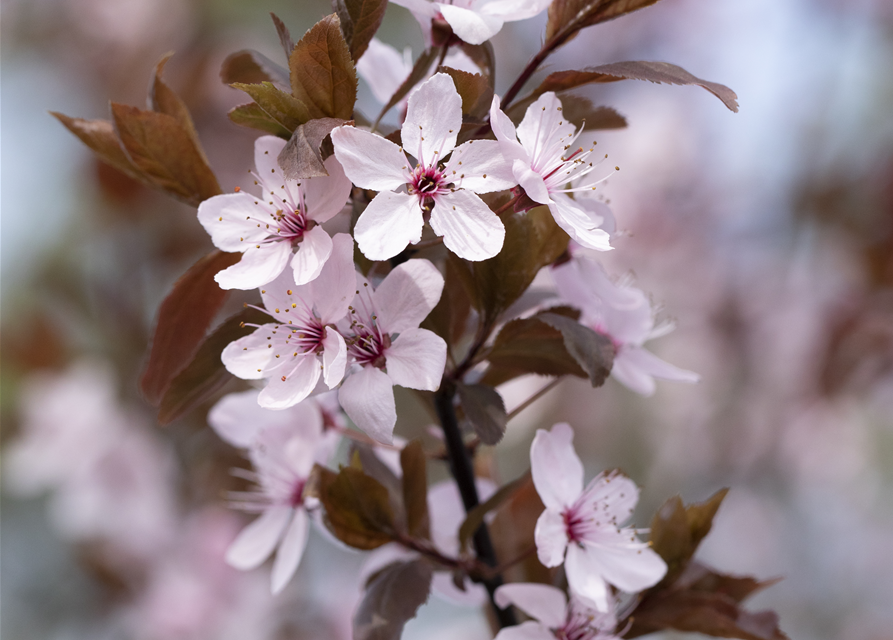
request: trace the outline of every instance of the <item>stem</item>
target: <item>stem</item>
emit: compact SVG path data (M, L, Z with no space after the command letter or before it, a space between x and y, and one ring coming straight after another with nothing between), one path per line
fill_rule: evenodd
M540 389L510 412L507 416L507 421L511 420L534 402L556 386L561 381L562 377L558 377L545 385Z
M435 67L435 71L443 65L446 57L448 53L449 47L449 41L445 44L444 44L436 66Z
M529 557L537 553L537 547L533 545L513 559L494 568L489 570L489 573L493 575L500 575L513 566L525 560Z
M527 65L511 87L504 95L501 107L503 111L507 111L508 107L512 101L517 95L542 62L548 57L555 47L550 42L545 44L541 50L535 55Z
M462 438L453 404L455 388L450 380L445 379L435 397L435 406L443 429L451 471L457 483L466 512L470 511L480 503L476 487L473 465ZM495 551L486 524L482 523L472 538L478 559L489 567L497 567L498 563ZM501 576L497 574L483 581L501 628L518 624L512 608L500 609L495 603L494 592L502 583Z
M507 202L497 210L493 212L498 216L500 216L511 207L515 205L519 200L521 196L519 191L519 193L513 197Z

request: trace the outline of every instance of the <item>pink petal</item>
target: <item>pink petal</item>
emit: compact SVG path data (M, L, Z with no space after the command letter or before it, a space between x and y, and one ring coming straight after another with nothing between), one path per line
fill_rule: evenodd
M546 567L558 567L564 560L566 550L568 546L567 528L562 515L559 511L547 508L538 518L535 528L535 539L539 561Z
M272 332L279 326L275 324L267 324L261 326L253 333L231 343L225 347L221 355L221 359L226 369L235 376L247 380L265 378L264 370L273 358L272 349L266 348L269 343L268 337L272 337Z
M609 594L608 587L602 575L602 568L593 555L575 543L568 546L567 557L565 563L565 571L569 587L573 593L583 599L592 603L598 611L609 612Z
M269 409L281 410L292 406L307 398L314 389L321 373L319 358L312 354L298 356L292 359L292 363L274 370L264 389L259 393L258 400L260 406Z
M387 373L394 384L414 389L434 391L439 388L446 360L446 342L428 329L414 328L402 332L385 353Z
M543 204L548 204L552 202L550 194L542 176L531 168L528 161L520 159L516 159L513 163L513 173L520 186L524 189L525 193L534 201Z
M465 580L465 591L460 590L454 583L451 573L444 571L437 571L432 575L431 591L433 595L454 605L466 607L480 607L488 603L488 594L483 585L473 582L469 579Z
M647 397L653 395L656 389L654 378L645 371L638 367L634 358L630 361L628 354L631 348L629 347L623 347L615 357L610 375L626 387L635 392Z
M628 366L632 366L653 377L666 380L690 383L696 383L700 381L700 377L697 373L679 368L659 358L645 348L628 346L621 350Z
M667 572L667 566L657 553L642 543L634 546L585 545L585 551L579 555L585 555L588 560L587 566L598 569L605 581L626 592L634 593L657 584Z
M517 128L518 138L525 149L532 157L532 166L539 168L558 159L563 152L563 147L573 136L576 130L575 126L564 118L561 102L553 92L546 92L527 108L524 118ZM547 157L553 153L555 157Z
M402 143L405 151L415 156L419 163L428 166L433 166L453 150L462 124L461 99L450 76L443 73L437 73L420 85L409 99L406 118L402 127Z
M334 236L332 252L322 269L319 276L309 284L315 310L323 324L335 323L342 319L348 312L348 308L356 293L357 282L356 277L356 270L353 260L353 240L349 234L339 233Z
M531 621L526 621L521 624L501 629L493 640L555 640L555 637L549 629L537 622Z
M278 161L278 156L287 142L277 136L262 136L255 141L255 167L261 182L262 196L266 202L272 196L277 203L288 198L287 192L281 187L287 182Z
M255 245L270 234L263 225L258 226L259 221L267 221L271 218L267 205L255 196L245 192L216 195L202 202L198 208L198 219L210 236L214 246L222 250L232 252L240 252Z
M249 570L261 565L273 551L280 539L292 516L293 508L286 506L275 506L265 510L263 514L242 530L226 552L226 561L229 565L241 570Z
M408 162L404 154L397 145L380 136L352 126L342 126L333 130L331 134L336 158L340 162L347 177L358 187L386 192L396 189L408 182Z
M317 177L301 181L307 212L307 217L319 223L325 222L340 212L344 207L351 194L352 188L351 181L347 178L341 165L335 156L331 156L323 162L329 175L325 177Z
M633 480L618 472L607 474L603 472L591 480L584 491L583 495L574 508L592 512L597 510L599 516L603 516L617 526L627 521L632 515L639 498L639 489Z
M331 389L337 386L343 379L347 362L347 348L344 339L336 330L331 327L327 327L325 337L323 340L323 376L326 385Z
M551 4L552 0L492 0L482 6L479 11L484 15L490 15L499 17L506 21L515 21L527 19L537 15L547 8Z
M610 244L610 235L604 230L598 227L604 222L600 216L583 208L565 194L556 192L551 192L552 203L548 205L557 224L582 246L600 251L608 251L613 249Z
M398 333L418 326L424 320L439 301L444 284L444 277L430 261L421 259L411 259L394 268L385 278L372 294L373 304L376 310L378 324L386 333Z
M538 430L531 446L531 471L536 489L547 509L562 511L573 504L582 492L584 472L583 466L573 447L573 430L565 423L560 423L553 426L552 431Z
M411 59L407 65L404 56L393 47L373 37L361 59L356 62L356 70L359 75L367 84L378 102L382 104L387 103L410 73L412 66Z
M253 444L267 414L273 413L259 407L257 400L258 390L252 390L229 394L225 396L214 405L208 413L207 418L208 423L223 440L236 447L247 448Z
M222 289L234 289L249 290L258 288L274 280L283 272L291 256L291 245L287 242L274 242L251 247L244 252L239 262L217 273L214 279Z
M415 244L421 239L423 224L422 212L417 197L402 193L383 191L376 196L359 217L354 232L358 246L365 256L371 260L386 260L398 254L410 243Z
M458 187L477 193L488 193L508 189L518 184L512 172L511 163L502 155L502 146L498 141L488 140L474 140L463 144L454 150L444 168L444 172Z
M459 190L454 192L438 196L430 218L430 224L435 233L444 237L444 245L461 258L472 261L486 260L498 254L504 244L505 228L499 217L474 193L464 190Z
M567 606L567 599L564 593L559 589L550 585L531 583L514 583L503 585L497 588L494 595L495 602L501 608L505 608L510 605L514 605L549 628L559 628L566 622Z
M504 22L502 18L490 15L483 15L475 11L448 4L437 3L445 20L449 23L456 35L461 39L469 44L478 45L483 43L498 33L502 27Z
M302 508L297 508L277 552L273 567L271 579L273 596L280 593L294 574L299 564L306 546L309 523L306 514Z
M390 445L393 440L393 431L396 421L396 410L391 379L386 374L371 366L366 366L359 371L349 375L339 390L339 402L352 421L361 429L377 441Z
M511 120L500 108L500 100L498 96L494 95L490 110L490 119L491 127L499 143L503 156L505 157L506 163L510 164L517 159L525 160L528 166L530 165L530 156L517 139L516 130L514 125Z
M307 317L307 311L312 305L314 301L312 291L309 284L295 285L293 269L286 269L274 280L261 287L261 297L266 311L283 324L287 324L292 321Z
M331 255L333 248L333 243L331 238L321 226L316 226L309 231L305 233L291 262L294 281L295 285L303 285L318 277L325 263Z

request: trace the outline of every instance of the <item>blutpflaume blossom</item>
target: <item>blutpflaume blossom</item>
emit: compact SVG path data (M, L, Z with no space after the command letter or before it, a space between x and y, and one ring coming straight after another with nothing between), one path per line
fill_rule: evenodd
M611 376L633 391L648 396L655 392L655 378L696 384L701 378L698 374L677 367L659 358L642 346L646 341L664 335L673 329L672 323L656 324L651 302L642 290L629 286L619 285L612 281L598 262L585 256L580 256L550 271L562 300L582 310L580 322L611 339L615 352Z
M613 612L603 612L595 610L575 598L568 599L560 589L549 585L534 583L512 583L498 587L494 595L496 604L502 608L514 605L534 619L499 631L495 640L588 640L618 640L618 636L614 634L616 618Z
M390 0L394 3L409 9L418 20L430 44L432 20L443 20L449 25L455 35L469 44L482 44L498 33L506 22L522 20L536 16L548 7L552 0L458 0L444 3L425 0Z
M295 405L314 391L321 376L328 389L336 387L343 377L347 361L347 346L333 325L346 316L350 302L356 292L356 273L353 262L353 242L348 234L335 234L331 256L316 279L305 285L296 286L290 273L284 273L260 290L266 312L273 316L273 322L259 325L254 333L231 343L222 351L221 358L228 371L243 379L268 379L258 398L259 405L269 409L282 409Z
M557 224L582 246L601 251L611 250L609 233L603 227L606 221L595 209L582 206L570 197L569 193L593 190L608 177L591 180L581 180L599 165L589 159L595 149L572 148L583 129L578 130L563 117L561 101L551 92L546 92L530 105L517 129L505 113L501 111L498 95L494 97L490 112L491 127L502 148L507 163L511 165L514 178L532 201L548 206ZM568 186L573 181L576 186Z
M396 407L392 385L433 392L439 388L446 360L446 343L435 333L418 327L439 301L444 284L443 276L428 260L412 259L394 268L374 290L362 276L356 276L360 284L350 310L349 325L342 329L353 365L339 391L339 400L346 413L357 426L379 442L391 443L396 419Z
M573 431L569 425L559 422L550 431L538 430L531 447L531 469L534 485L546 508L535 526L535 540L539 559L547 567L559 566L563 561L569 586L573 594L603 612L608 612L611 595L609 584L625 592L638 592L659 582L666 572L666 564L646 543L639 541L635 528L621 528L621 524L631 517L640 492L633 481L617 472L599 474L583 489L584 472L582 464L573 447Z
M462 122L461 99L450 76L439 72L422 84L409 100L407 114L401 129L402 147L378 135L350 126L337 127L331 134L336 156L348 177L357 187L380 191L360 216L353 232L361 252L370 260L386 260L396 255L409 244L419 243L426 216L435 234L443 236L446 247L461 258L477 261L495 256L502 248L505 232L503 222L476 194L503 190L517 185L496 141L474 140L455 147ZM407 152L416 158L415 163L409 160Z
M198 219L210 235L215 246L223 251L243 253L241 261L216 274L215 279L223 289L255 289L273 281L290 265L294 283L300 285L315 280L332 251L332 239L320 225L335 216L346 205L352 187L336 158L330 157L323 163L329 175L297 181L286 179L277 159L286 142L276 136L262 136L255 142L255 184L260 193L256 195L243 191L215 196L201 203L198 209Z

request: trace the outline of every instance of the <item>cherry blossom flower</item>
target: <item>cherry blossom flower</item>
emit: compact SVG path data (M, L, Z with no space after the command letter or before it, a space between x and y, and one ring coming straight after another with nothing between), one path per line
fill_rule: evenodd
M505 22L523 20L536 16L548 7L552 0L456 0L448 3L432 2L428 0L390 0L395 4L402 6L410 10L419 22L430 45L431 39L431 24L433 20L443 20L449 25L455 35L469 44L481 44L491 38L499 32Z
M409 244L419 243L426 216L435 233L444 238L444 245L461 258L476 261L494 257L502 247L505 231L502 221L476 194L502 190L515 185L510 164L505 164L497 141L475 140L456 147L457 137L462 124L461 99L450 76L439 72L423 83L409 99L407 115L402 128L402 148L380 136L351 126L342 126L332 131L335 154L348 176L358 187L380 191L357 220L354 235L361 250L370 260L386 260L396 255ZM404 149L415 156L417 163L409 161Z
M256 491L234 495L233 505L248 511L261 512L260 516L240 533L226 553L226 561L235 568L245 570L257 568L277 549L272 574L272 590L275 595L284 588L298 567L306 543L309 523L307 510L317 505L305 503L303 490L315 463L326 464L338 443L338 435L324 428L324 414L315 402L305 401L284 411L275 412L259 408L253 396L258 392L250 391L242 394L233 394L222 399L209 414L209 422L218 434L233 445L246 447L256 473L250 476L259 483Z
M348 234L337 234L333 239L333 251L318 278L305 285L294 285L291 273L284 273L260 291L266 310L275 321L258 326L255 332L228 345L222 352L222 360L228 371L243 379L269 379L258 397L260 406L271 409L282 409L295 405L314 391L321 376L331 390L342 380L347 362L347 351L344 340L332 325L343 318L356 291L356 273L353 262L353 242Z
M615 635L616 617L613 611L605 612L594 610L578 599L572 597L570 602L560 589L549 585L533 583L512 583L498 587L494 595L496 604L503 609L513 604L534 619L515 626L504 628L497 635L495 640L589 640L619 640L619 636Z
M414 389L433 391L439 388L446 360L446 345L442 338L419 326L439 301L444 283L443 275L428 260L412 259L394 268L374 290L359 274L360 287L351 307L349 325L342 330L354 365L339 391L339 400L346 413L357 426L379 442L391 443L396 419L396 407L392 388L394 384Z
M583 489L584 472L582 463L572 447L573 431L569 425L559 422L550 431L538 430L531 447L531 468L534 485L546 508L535 526L535 538L539 560L547 567L555 567L564 562L566 575L571 591L585 602L594 605L599 611L608 612L610 596L609 584L627 592L636 592L655 584L666 574L666 564L647 544L639 541L634 528L621 528L620 524L630 517L638 500L639 490L633 481L617 472L600 473Z
M552 92L546 92L529 106L517 130L506 114L501 111L498 95L494 97L490 113L490 122L507 162L511 164L514 177L531 200L548 206L557 224L582 246L601 251L611 250L609 232L602 228L606 221L597 208L582 205L570 197L567 193L592 191L598 183L603 182L607 176L594 181L580 181L599 165L589 160L594 148L569 151L584 129L577 131L574 125L563 118L561 101ZM577 186L567 187L573 181Z
M580 321L611 339L616 351L611 375L630 389L648 397L655 392L655 378L691 383L700 381L698 374L671 365L642 347L646 341L666 334L674 328L671 323L656 324L651 303L645 293L634 287L613 283L599 263L585 256L580 256L551 270L553 279L563 300L582 310Z
M215 196L201 203L198 209L198 219L210 235L215 246L224 251L244 253L240 261L217 274L215 279L223 289L254 289L269 283L279 276L290 263L294 284L303 285L316 278L332 252L332 239L320 225L335 216L344 206L350 195L352 187L336 158L330 157L323 163L329 175L296 181L285 178L278 163L278 156L286 142L276 136L262 136L255 142L255 183L260 193L256 195L243 191Z

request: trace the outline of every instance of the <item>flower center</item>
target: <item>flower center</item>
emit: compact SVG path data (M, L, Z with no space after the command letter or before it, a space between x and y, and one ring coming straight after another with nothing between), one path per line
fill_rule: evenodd
M411 180L408 186L409 193L418 195L421 198L425 198L432 197L447 190L447 182L442 172L437 167L427 167L423 165L418 165L411 175Z
M303 503L303 491L306 484L306 479L298 478L294 484L289 502L290 506L295 507L301 506Z
M347 342L349 352L355 359L357 363L363 366L368 364L382 370L385 365L385 352L391 344L391 340L389 334L382 334L377 326L367 326L356 320L350 324L355 333Z
M281 239L296 243L300 241L305 233L315 225L314 221L308 219L304 212L300 209L294 210L286 209L284 210L278 210L273 216L277 227L276 234L269 239L274 240Z
M315 317L311 317L300 325L281 324L277 330L284 332L285 336L282 341L287 351L293 350L295 355L321 351L323 347L322 343L325 336L326 327Z

